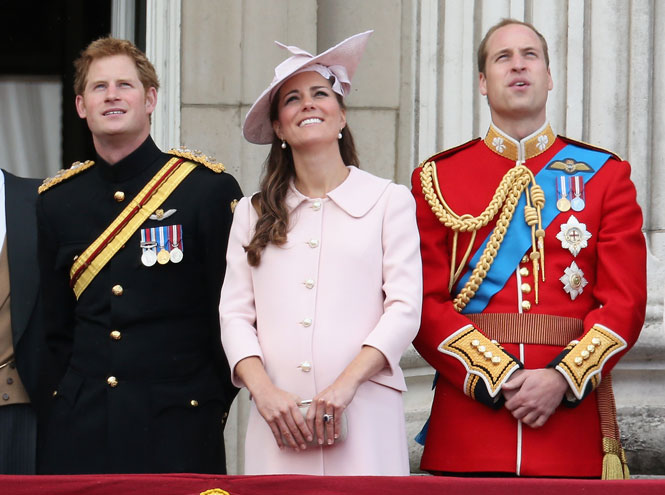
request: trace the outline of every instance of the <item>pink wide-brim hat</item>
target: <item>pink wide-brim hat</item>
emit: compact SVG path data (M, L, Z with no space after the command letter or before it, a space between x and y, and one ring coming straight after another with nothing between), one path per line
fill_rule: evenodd
M362 56L369 37L373 33L373 29L350 37L335 46L316 56L294 46L287 46L277 42L275 43L291 52L292 56L280 63L275 69L275 75L272 81L255 102L247 113L243 127L243 135L250 142L257 144L269 144L273 141L274 133L270 119L270 105L273 97L277 91L286 80L297 72L316 63L327 67L340 66L345 69L348 79L343 82L344 95L348 94L350 87L350 81L354 74Z

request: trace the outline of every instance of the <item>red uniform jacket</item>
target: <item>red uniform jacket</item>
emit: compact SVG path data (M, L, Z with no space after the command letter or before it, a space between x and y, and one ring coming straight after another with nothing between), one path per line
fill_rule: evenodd
M454 309L448 288L453 232L439 221L422 190L421 167L415 169L412 179L420 233L424 276L422 327L413 345L439 373L421 468L431 471L462 472L508 472L526 476L600 477L603 457L601 417L608 404L598 400L597 388L622 355L636 342L644 320L646 300L646 254L641 215L628 163L612 155L584 186L585 209L559 213L545 230L545 280L538 283L539 301L536 305L533 263L527 256L519 262L503 287L492 296L481 317L462 314ZM492 125L485 140L478 139L433 157L442 198L455 213L477 216L487 207L504 175L520 160L535 174L550 163L553 157L571 141L553 135L548 124L519 144ZM514 419L503 405L501 386L521 367L530 369L552 367L565 375L571 391L543 428L533 429ZM579 221L575 234L585 237L575 257L559 233ZM493 340L496 332L483 328L482 316L499 314L501 339ZM478 232L469 261L496 224L496 218ZM460 232L456 249L458 265L472 235ZM563 289L566 282L575 289L570 293ZM556 202L558 198L548 195L545 202ZM515 215L512 222L524 222L524 218Z

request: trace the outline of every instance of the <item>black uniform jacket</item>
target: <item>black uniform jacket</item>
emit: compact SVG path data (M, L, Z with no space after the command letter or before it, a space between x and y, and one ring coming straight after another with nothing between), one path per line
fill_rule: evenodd
M106 265L77 300L69 284L69 272L74 260L96 239L169 159L149 137L136 151L112 166L99 159L94 166L46 190L38 199L39 259L44 299L47 344L52 353L51 375L56 390L46 426L39 470L44 473L189 472L225 473L223 422L237 390L231 385L228 364L221 348L218 309L220 292L225 270L225 253L232 216L232 203L242 195L235 178L199 165L162 204L163 219L148 219ZM182 262L144 266L141 261L141 229L171 225L182 225Z
M12 333L16 365L23 384L35 406L39 406L41 396L39 392L39 365L43 343L42 323L38 297L39 281L39 274L36 262L37 258L37 230L35 209L39 179L30 179L17 177L3 170L5 182L5 213L7 233L6 239L10 281L11 298L10 302Z

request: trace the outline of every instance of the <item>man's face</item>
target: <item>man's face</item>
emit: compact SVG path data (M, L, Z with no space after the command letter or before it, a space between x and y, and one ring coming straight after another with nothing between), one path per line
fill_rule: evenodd
M480 73L480 94L487 96L494 122L502 128L502 123L530 120L541 125L546 121L546 106L548 91L552 89L553 85L549 69L546 64L542 44L535 32L526 26L515 24L509 24L498 29L490 37L487 44L487 55L485 73Z
M94 60L89 67L84 93L76 96L76 108L80 117L85 118L95 140L123 136L133 139L142 134L148 135L150 127L150 116L156 105L156 91L154 87L145 90L139 79L136 67L132 59L125 55L115 55Z

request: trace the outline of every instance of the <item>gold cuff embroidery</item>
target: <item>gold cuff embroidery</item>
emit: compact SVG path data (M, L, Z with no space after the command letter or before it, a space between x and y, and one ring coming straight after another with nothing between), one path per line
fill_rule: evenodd
M475 400L475 389L480 379L477 375L473 375L469 374L467 376L464 393L469 397Z
M465 366L468 374L477 376L484 381L491 397L495 397L498 393L501 386L515 370L519 369L518 363L501 348L498 343L489 339L471 325L467 325L453 334L441 343L438 348L439 352L455 357ZM465 393L470 397L478 381L468 375L465 384Z
M625 340L610 329L599 324L595 324L579 342L571 342L570 351L556 367L566 378L573 392L578 400L583 397L585 389L590 379L594 389L599 385L601 378L601 372L605 363L609 358L627 347Z

